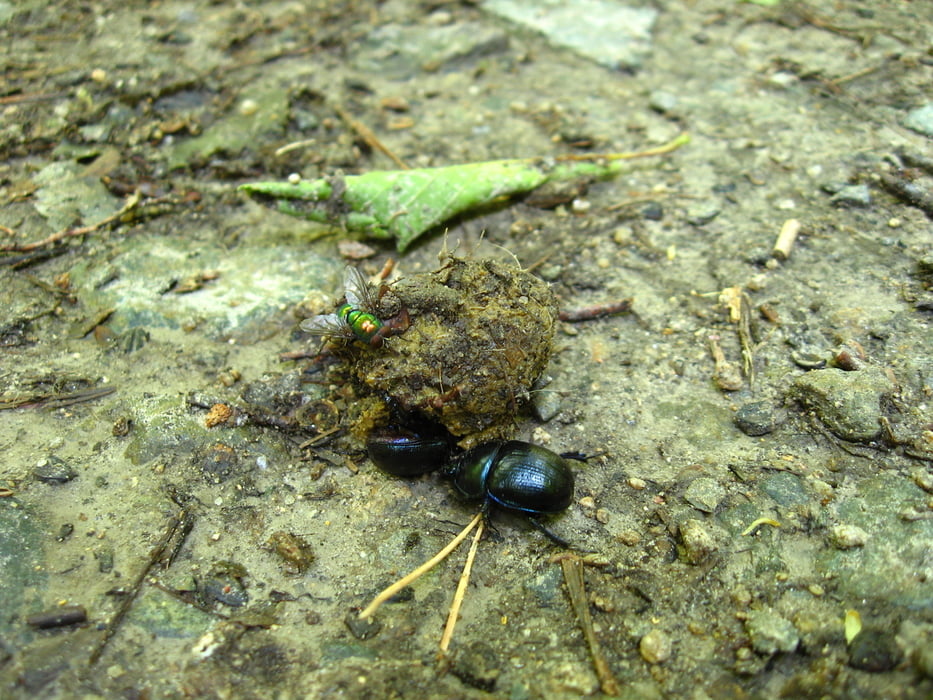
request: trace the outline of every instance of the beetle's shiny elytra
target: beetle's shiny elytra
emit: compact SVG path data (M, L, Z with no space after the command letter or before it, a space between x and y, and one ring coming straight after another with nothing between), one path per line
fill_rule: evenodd
M411 477L423 475L437 470L444 466L449 460L450 447L445 437L426 436L407 431L378 430L371 433L367 441L367 451L372 461L380 470L394 476L403 477Z
M557 513L568 508L573 499L574 481L573 472L563 457L543 447L522 441L494 441L479 446L467 452L450 465L446 473L453 478L454 485L463 496L472 499L484 498L502 508L532 515Z

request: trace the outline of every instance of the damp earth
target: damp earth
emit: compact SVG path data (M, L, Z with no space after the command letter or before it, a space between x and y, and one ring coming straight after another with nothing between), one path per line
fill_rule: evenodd
M607 671L627 697L929 697L933 692L933 353L931 3L578 2L570 15L550 1L413 2L111 3L20 0L0 3L5 82L0 97L0 447L0 696L7 697L581 697L612 691L586 639L598 641ZM358 610L386 586L430 557L477 513L439 477L388 478L366 459L364 434L403 414L444 425L464 447L498 437L591 456L574 464L575 500L548 524L584 555L582 596L570 599L564 554L520 517L495 514L478 553L449 656L437 663L438 642L466 552L460 551L359 624ZM655 148L685 133L691 142L659 157L632 161L618 176L491 201L420 236L400 256L393 241L372 240L274 212L243 195L240 185L517 158L574 158ZM392 259L383 318L408 308L412 325L379 348L348 346L328 351L298 328L302 318L334 312L347 264L375 279Z

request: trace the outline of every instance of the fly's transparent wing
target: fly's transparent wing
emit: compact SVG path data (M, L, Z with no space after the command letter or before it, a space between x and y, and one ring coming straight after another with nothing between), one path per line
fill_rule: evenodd
M376 291L363 274L356 267L348 266L345 271L344 284L344 293L348 304L367 313L375 314L377 310L377 301Z
M335 314L328 314L317 316L303 320L299 325L302 330L312 335L328 338L345 338L353 335L352 330L347 325L342 318Z

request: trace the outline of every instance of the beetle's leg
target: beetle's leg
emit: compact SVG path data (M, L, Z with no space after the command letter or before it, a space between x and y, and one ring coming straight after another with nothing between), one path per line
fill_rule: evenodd
M480 509L488 536L497 543L503 541L503 537L497 528L493 525L492 518L492 512L491 501L485 500L482 504Z
M559 454L562 458L585 462L596 457L604 456L607 452L600 452L588 455L578 451L570 451Z
M529 516L527 519L532 526L543 534L555 544L566 549L573 549L571 544L553 532L537 519Z

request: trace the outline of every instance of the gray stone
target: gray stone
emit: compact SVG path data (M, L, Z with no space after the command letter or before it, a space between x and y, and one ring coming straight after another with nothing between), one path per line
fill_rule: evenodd
M877 368L869 367L859 371L849 372L833 368L813 371L796 378L791 389L792 395L801 400L834 433L841 438L854 441L868 441L874 439L880 431L880 420L882 416L881 400L892 392L894 388L884 372Z
M722 210L722 206L720 200L710 199L694 201L687 207L686 216L686 220L691 224L695 226L702 226L710 222L718 216Z
M701 477L694 480L688 487L684 495L685 500L693 507L701 511L710 513L714 512L725 496L725 490L715 479L707 477Z
M266 332L270 317L297 303L315 287L326 295L339 289L339 266L308 249L299 241L282 241L277 232L277 216L264 215L267 220L253 227L249 245L229 247L199 239L196 255L192 253L192 243L167 237L154 237L136 241L134 246L114 259L110 266L81 261L72 268L71 277L82 304L89 308L117 309L107 324L117 335L141 327L151 330L180 327L196 319L204 331L220 338L237 338L244 342L255 342L256 337ZM215 271L218 277L195 292L186 294L165 294L173 281L196 275L205 270ZM192 228L191 239L200 234Z
M542 422L548 422L560 412L562 402L560 394L555 391L551 391L544 389L534 393L532 401L532 407L536 418Z
M649 104L652 109L663 114L669 114L676 111L679 103L677 96L669 92L662 90L654 90L650 95L649 100Z
M896 667L903 659L903 654L899 647L894 633L890 630L876 629L869 628L862 631L849 643L849 666L862 670L876 673L890 670Z
M757 610L749 613L745 625L755 651L761 654L772 655L778 652L791 653L797 648L799 641L799 636L795 627L790 621L770 610Z
M925 136L933 138L933 102L929 102L921 106L910 111L906 116L903 121L904 126Z
M651 50L651 32L659 12L651 8L628 7L602 0L580 0L570 3L559 0L487 0L482 4L485 10L541 33L554 45L568 48L580 55L612 69L632 70L638 68Z
M762 481L760 485L761 490L768 494L775 502L782 506L802 505L810 500L806 493L799 477L788 472L778 472Z
M848 207L865 208L870 207L872 203L870 190L867 185L861 184L857 185L848 185L843 187L830 198L830 202L837 207Z
M770 433L774 428L774 416L772 404L767 401L754 401L742 405L735 414L734 421L737 427L745 434L751 436L760 436Z
M52 455L39 461L33 471L33 475L40 481L50 484L63 484L72 480L78 476L78 471L65 461L56 456Z
M85 167L71 162L53 162L34 175L34 181L39 187L35 195L35 208L46 219L53 230L57 230L80 224L93 224L116 213L123 204L109 193L99 178L84 177Z

